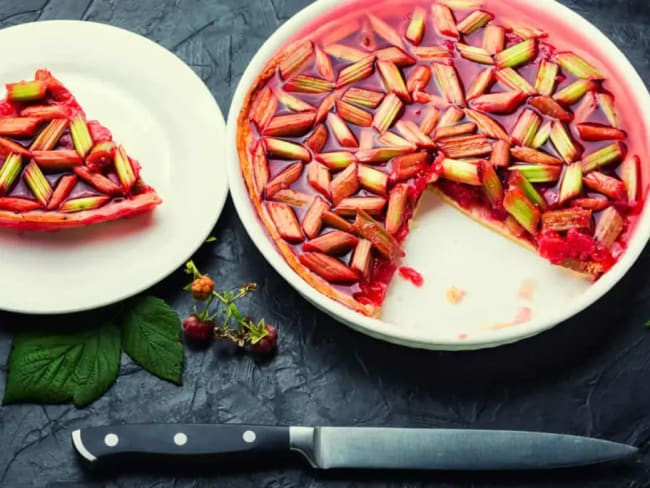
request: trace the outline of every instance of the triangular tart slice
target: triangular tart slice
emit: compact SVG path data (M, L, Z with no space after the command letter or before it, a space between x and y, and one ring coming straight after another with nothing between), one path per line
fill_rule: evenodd
M0 103L0 226L22 230L59 230L114 220L150 211L162 202L155 190L144 183L140 175L140 164L128 155L124 147L114 141L111 132L96 120L88 121L82 108L69 90L47 70L41 69L36 72L33 80L7 83L7 97Z

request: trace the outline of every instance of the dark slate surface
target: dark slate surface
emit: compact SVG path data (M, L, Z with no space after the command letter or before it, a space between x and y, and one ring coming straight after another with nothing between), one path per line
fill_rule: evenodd
M466 353L442 353L413 351L375 341L350 330L313 309L273 272L251 243L229 202L215 232L220 241L198 253L197 262L226 288L252 279L262 285L250 304L252 311L279 325L282 351L267 363L259 363L226 347L186 352L185 385L181 388L156 380L123 358L122 373L111 392L83 411L70 406L13 406L0 408L0 485L10 487L152 486L161 487L395 487L635 487L650 486L650 388L647 374L650 369L650 340L643 324L650 316L649 252L609 295L585 313L539 337L495 350ZM147 421L232 422L429 426L534 429L598 436L634 444L642 448L638 461L619 468L535 474L468 475L401 473L320 473L297 467L272 466L225 471L183 470L93 473L83 468L71 448L70 431L95 424ZM277 26L306 4L308 0L20 0L0 0L0 25L5 26L42 19L69 18L112 23L147 36L178 54L204 79L225 113L238 79L255 50ZM645 0L561 0L604 30L634 63L646 82L650 82L650 4ZM33 317L0 315L0 394L4 387L5 363L13 330L35 324ZM191 307L187 296L179 291L185 277L178 273L155 288L155 292L171 301L184 316ZM18 55L19 47L4 47L3 56Z

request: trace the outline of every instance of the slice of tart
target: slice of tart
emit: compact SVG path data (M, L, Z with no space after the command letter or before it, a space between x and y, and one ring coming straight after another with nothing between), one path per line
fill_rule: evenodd
M325 23L316 21L308 36L295 40L270 60L247 95L239 120L237 145L243 174L251 200L277 247L294 270L320 292L366 315L378 315L388 286L403 254L400 245L409 233L409 222L424 191L429 187L466 214L559 265L595 280L610 269L624 250L627 230L642 204L641 163L625 130L629 123L617 109L604 72L593 59L554 47L552 37L535 28L515 25L475 1L451 2L394 2L382 9L346 8L347 15Z
M83 110L70 91L47 70L37 70L34 79L7 84L7 97L0 102L0 157L3 161L0 167L0 226L22 230L57 230L83 226L122 218L149 211L160 204L161 200L153 188L145 184L140 175L140 164L128 155L124 147L113 141L111 132L97 121L88 121Z

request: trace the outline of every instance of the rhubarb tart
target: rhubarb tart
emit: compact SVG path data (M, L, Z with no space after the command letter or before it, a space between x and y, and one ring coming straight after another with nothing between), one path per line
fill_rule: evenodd
M346 2L304 28L271 57L247 91L237 122L237 148L242 176L257 214L287 263L316 290L365 315L378 316L389 285L404 254L402 248L422 194L429 188L466 215L539 254L549 262L598 281L622 256L644 200L647 157L640 132L621 102L606 61L583 40L570 43L561 28L537 28L532 15L512 8L510 1L432 0L399 2Z

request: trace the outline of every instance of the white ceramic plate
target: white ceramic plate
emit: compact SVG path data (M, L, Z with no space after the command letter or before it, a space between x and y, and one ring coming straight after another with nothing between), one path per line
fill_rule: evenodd
M235 144L237 119L246 93L268 60L294 35L315 18L345 2L345 0L319 0L298 13L278 29L260 49L245 72L236 91L229 114L227 132L229 143L228 165L231 193L238 212L252 239L269 262L291 285L316 306L338 320L370 336L411 347L452 350L491 347L516 341L542 332L573 316L600 298L621 279L639 256L650 236L650 211L646 205L627 250L615 267L592 286L465 217L427 193L417 213L417 227L409 236L405 245L406 257L403 264L411 266L424 275L425 283L421 289L396 276L390 289L380 320L365 317L315 291L290 268L269 238L248 197L240 170ZM612 85L620 103L631 103L638 114L643 151L640 155L645 164L650 164L649 152L650 130L641 114L650 112L650 96L643 82L627 59L605 35L576 13L553 0L539 0L532 5L528 0L507 0L516 9L518 4L539 10L541 16L530 17L534 26L544 28L540 19L547 18L566 26L565 35L575 34L591 41L591 45L608 64L609 72L618 75ZM452 285L466 291L467 295L461 303L453 305L446 300L445 293ZM643 171L646 181L650 173L647 169Z
M97 119L110 129L113 135L142 166L143 179L157 190L163 201L152 213L121 221L54 233L0 231L0 309L29 313L59 313L85 310L108 304L133 295L153 285L179 267L203 242L214 226L223 207L228 191L224 163L225 123L219 108L208 89L194 72L177 57L157 44L131 32L102 24L76 21L47 21L20 25L0 31L0 45L16 47L0 64L0 81L5 82L32 78L36 68L48 68L74 93L90 119Z

